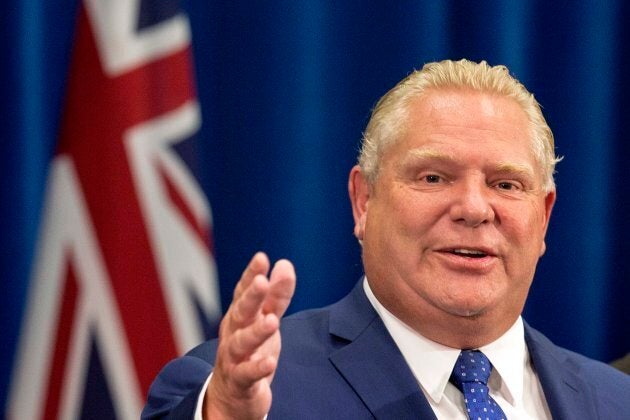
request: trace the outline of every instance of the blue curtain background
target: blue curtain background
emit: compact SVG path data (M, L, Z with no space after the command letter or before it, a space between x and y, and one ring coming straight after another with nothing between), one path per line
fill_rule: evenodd
M389 1L301 2L282 0L268 2L187 0L181 6L190 13L203 123L196 171L213 207L215 245L224 308L229 304L232 289L249 257L257 250L266 250L272 259L288 257L297 265L298 289L290 311L329 304L344 295L361 276L360 250L352 234L352 218L346 190L347 174L355 160L361 134L375 101L411 70L429 61L463 57L505 65L537 96L556 138L557 153L566 157L557 167L558 198L548 236L548 251L540 262L524 317L560 345L607 362L630 351L630 244L630 195L629 176L630 87L629 2L615 1ZM78 1L8 0L0 5L0 36L5 45L0 73L0 278L3 286L0 295L0 401L4 405L26 293L40 216L48 164L55 147Z

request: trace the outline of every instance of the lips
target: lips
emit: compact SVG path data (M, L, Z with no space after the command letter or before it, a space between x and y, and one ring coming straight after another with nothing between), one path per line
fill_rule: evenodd
M465 246L457 245L457 246L441 248L436 253L441 256L442 261L451 269L457 271L478 274L487 274L494 268L497 261L497 253L488 247L480 246Z
M492 257L496 256L496 253L488 247L480 246L455 246L441 249L440 252L447 253L461 257L469 258L474 259L479 259L487 257Z
M488 254L488 253L478 249L457 248L449 251L450 253L458 256L477 259L478 258L483 258L489 255Z

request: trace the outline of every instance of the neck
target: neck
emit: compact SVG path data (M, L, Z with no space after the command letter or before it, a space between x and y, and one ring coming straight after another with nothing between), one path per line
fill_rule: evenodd
M483 315L467 316L469 317L448 315L444 319L428 318L415 318L412 320L401 320L409 325L416 331L423 336L433 341L452 348L465 349L476 349L491 343L498 339L509 330L516 320L516 318L510 320L509 322L498 324L488 317Z
M498 339L512 327L520 314L520 312L505 313L499 310L485 311L471 315L459 315L450 313L434 306L418 305L413 302L406 304L405 299L388 299L392 297L387 293L378 293L371 287L372 293L378 302L393 315L425 338L448 347L460 349L476 349L491 343Z

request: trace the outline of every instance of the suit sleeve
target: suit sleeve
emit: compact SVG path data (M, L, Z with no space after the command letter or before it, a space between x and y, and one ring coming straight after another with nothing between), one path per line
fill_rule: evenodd
M141 415L141 419L170 419L193 418L198 400L199 394L212 370L212 365L206 361L194 356L183 356L168 363L157 376L150 388L146 404Z

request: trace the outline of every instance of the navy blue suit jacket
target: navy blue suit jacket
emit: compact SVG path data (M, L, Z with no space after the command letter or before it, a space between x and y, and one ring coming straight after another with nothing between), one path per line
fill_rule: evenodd
M283 319L281 327L282 349L272 386L273 398L269 419L436 419L434 414L400 352L377 314L369 302L360 282L348 296L329 307L301 312ZM630 377L606 365L556 346L538 332L525 324L525 337L534 367L540 379L553 419L630 419ZM158 376L151 387L142 418L191 418L201 389L212 369L216 350L216 341L212 340L197 347L186 355L169 363Z

